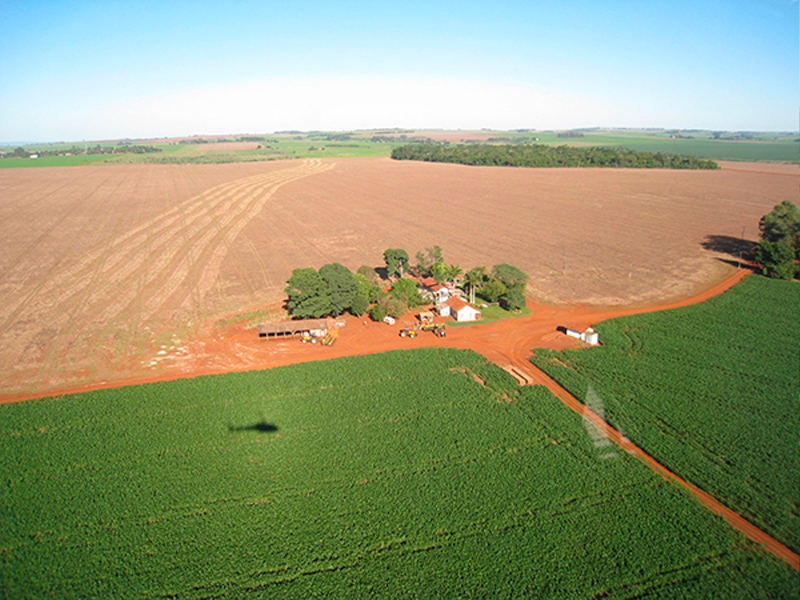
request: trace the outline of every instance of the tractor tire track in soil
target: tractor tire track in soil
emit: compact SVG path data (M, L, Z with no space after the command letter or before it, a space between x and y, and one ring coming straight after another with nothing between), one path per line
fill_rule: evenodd
M335 165L310 160L300 166L248 177L211 189L135 226L120 236L111 236L89 249L69 264L58 264L45 275L6 299L11 312L0 326L0 342L13 342L26 348L21 358L7 354L0 357L0 369L5 373L34 363L40 375L70 365L73 355L85 360L97 355L127 356L139 350L150 320L188 313L198 324L202 317L201 298L213 285L220 265L229 251L232 241L278 189L295 180L328 170ZM38 327L18 327L20 323L38 323Z

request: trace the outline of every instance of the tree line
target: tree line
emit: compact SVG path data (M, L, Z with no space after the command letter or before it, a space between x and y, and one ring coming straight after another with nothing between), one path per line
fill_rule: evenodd
M417 160L421 161L454 163L478 166L557 167L602 167L635 168L700 169L719 169L718 165L713 161L690 156L683 156L661 153L640 152L620 147L585 147L553 146L542 144L459 144L453 145L409 144L392 149L391 158L398 160Z
M136 154L155 153L162 152L162 150L154 146L123 144L112 146L102 146L98 144L94 146L88 146L81 148L74 145L69 150L59 149L47 149L28 151L23 146L16 147L12 152L2 155L6 158L26 158L35 153L41 157L49 156L74 155L90 154L94 155L105 154Z
M374 320L381 321L386 316L399 317L407 311L427 303L420 293L416 280L406 275L422 278L431 277L438 283L454 288L459 282L473 304L479 298L489 303L496 303L508 310L517 311L525 307L524 292L528 277L521 269L505 263L494 265L491 269L481 266L465 272L460 266L444 263L440 246L433 246L416 253L416 265L411 265L408 253L404 249L390 248L384 251L384 267L376 269L364 264L354 273L339 263L326 264L318 270L311 268L294 269L285 289L287 297L286 308L292 317L302 319L338 316L346 312L356 316L367 314Z

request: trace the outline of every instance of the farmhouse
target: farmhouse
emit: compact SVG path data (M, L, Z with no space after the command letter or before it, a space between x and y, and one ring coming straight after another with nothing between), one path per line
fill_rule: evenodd
M474 308L461 298L457 297L453 297L437 306L440 315L453 317L456 321L461 322L473 321L480 320L481 316L480 311Z
M421 280L418 285L419 293L425 298L438 304L443 303L451 298L464 296L462 290L445 285L438 282L433 277L428 277Z

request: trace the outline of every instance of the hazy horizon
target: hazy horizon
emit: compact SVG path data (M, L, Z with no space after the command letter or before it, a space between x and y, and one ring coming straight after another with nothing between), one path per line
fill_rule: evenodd
M735 134L800 135L800 130L769 131L765 130L717 130L690 128L637 127L633 128L596 126L591 127L548 129L519 128L503 129L491 129L487 128L477 129L447 129L434 127L424 128L376 127L360 129L333 129L256 131L200 132L185 135L133 137L112 137L91 139L87 138L55 140L18 140L8 141L0 140L0 147L31 145L48 145L71 144L76 145L123 141L132 142L140 142L190 138L233 138L239 136L263 136L287 134L308 134L317 132L330 133L354 133L380 131L413 132L417 133L430 132L451 132L460 131L465 133L476 132L511 133L525 131L536 133L571 131L644 131L648 132L667 131L675 131L684 133L697 132L714 132Z
M685 1L620 2L574 1L554 5L534 2L413 2L400 5L360 2L279 4L271 2L244 2L222 5L210 2L11 2L0 5L8 51L0 59L1 140L6 144L109 139L138 139L300 130L338 131L381 128L469 130L616 128L783 132L798 131L800 56L798 1L794 0L714 0L701 4Z

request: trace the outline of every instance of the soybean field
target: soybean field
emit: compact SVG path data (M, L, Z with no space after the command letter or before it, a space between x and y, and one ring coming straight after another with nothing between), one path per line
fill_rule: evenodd
M509 375L470 350L418 349L87 393L0 406L0 581L7 598L454 597L642 598L689 597L786 597L798 593L796 575L789 567L756 547L688 495L603 439L542 387L519 387Z
M797 318L800 304L800 288L797 284L750 275L734 288L699 305L668 311L620 318L596 325L603 346L587 350L571 350L558 353L537 349L532 360L576 396L604 413L606 420L666 466L704 489L794 550L800 549L800 387L800 322Z

